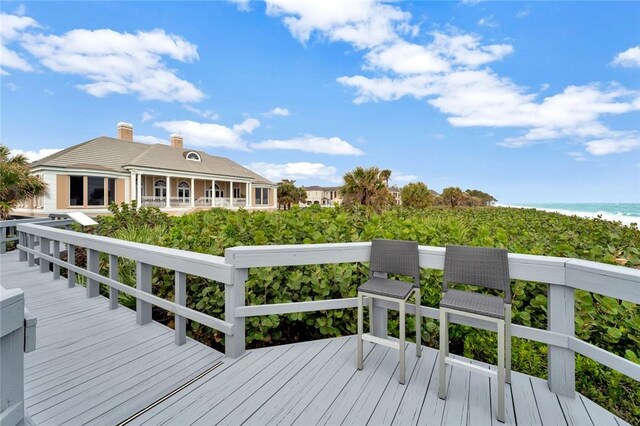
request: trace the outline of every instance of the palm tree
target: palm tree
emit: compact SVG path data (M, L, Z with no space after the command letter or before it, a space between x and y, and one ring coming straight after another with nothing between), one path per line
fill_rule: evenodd
M424 182L418 182L416 183L410 183L404 186L401 190L401 197L403 206L411 208L422 209L426 208L432 205L434 201L433 195Z
M457 206L462 202L464 197L463 193L459 187L449 187L445 188L444 187L441 197L444 204L449 205L453 208Z
M303 188L295 186L295 180L284 179L279 183L278 190L278 206L279 210L281 207L286 210L292 209L291 206L297 204L301 202L305 202L307 197L306 190Z
M378 167L362 168L364 167L357 167L352 171L346 173L343 178L344 183L340 190L343 200L343 205L348 208L353 208L359 206L364 206L369 210L380 212L391 204L392 197L387 188L387 182L391 174L390 170L385 170L381 171Z
M30 170L27 158L22 155L11 156L9 148L0 144L0 220L8 219L10 212L19 204L32 198L47 195L47 185L38 177L29 174Z

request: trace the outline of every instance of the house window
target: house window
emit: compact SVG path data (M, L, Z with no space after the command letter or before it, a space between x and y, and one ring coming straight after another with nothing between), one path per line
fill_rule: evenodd
M88 205L93 206L105 206L105 186L104 177L88 176L87 181L87 191Z
M188 201L190 198L190 187L188 183L184 181L183 181L179 183L178 188L178 198L182 201Z
M186 159L192 161L201 161L201 157L200 156L197 152L193 152L193 151L186 154Z
M239 187L234 187L233 190L233 197L236 198L240 198L241 196L241 191Z
M69 176L69 206L84 206L84 176Z
M256 205L268 205L269 203L269 189L267 188L255 188L255 193Z
M224 197L224 191L220 189L219 185L217 184L215 184L215 197L218 198Z
M154 197L165 198L166 198L167 190L167 185L165 180L161 179L155 181L154 186Z
M108 204L111 204L116 202L116 179L112 178L108 178Z

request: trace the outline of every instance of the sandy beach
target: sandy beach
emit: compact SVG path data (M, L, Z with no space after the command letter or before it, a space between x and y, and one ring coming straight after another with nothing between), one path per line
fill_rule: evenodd
M633 223L640 227L640 217L633 216L629 216L597 212L599 213L573 211L561 209L538 208L529 206L522 206L502 204L495 204L496 207L520 208L525 209L534 209L548 212L557 213L569 216L575 216L592 219L597 218L604 220L623 223L623 225L629 226Z

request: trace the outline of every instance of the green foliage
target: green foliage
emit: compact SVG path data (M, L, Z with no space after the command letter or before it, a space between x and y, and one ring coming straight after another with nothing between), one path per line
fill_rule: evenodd
M432 205L434 201L433 195L424 182L418 182L416 183L410 183L401 188L401 193L402 205L407 208L424 209Z
M242 245L334 243L387 238L415 240L424 245L441 246L457 244L506 248L509 252L571 257L640 268L640 230L597 219L591 220L526 209L496 208L457 209L433 208L416 211L402 208L391 209L380 214L367 214L358 210L310 208L300 209L295 206L289 211L254 212L214 209L169 219L152 211L121 209L113 219L101 219L100 233L121 238L223 256L225 248ZM354 297L359 283L367 276L367 263L250 269L246 288L246 305ZM576 336L634 362L640 357L640 313L636 305L582 291L576 291ZM340 310L247 318L247 346L256 347L351 334L356 332L355 310ZM583 357L577 357L577 386L581 393L631 422L640 418L640 385L633 380ZM513 323L545 329L547 322L547 286L541 283L516 281L513 286ZM495 333L459 326L451 326L452 351L482 361L495 362ZM219 318L224 316L224 290L223 285L189 276L187 306ZM515 370L546 378L546 346L534 342L513 338L513 364ZM441 296L442 271L423 269L421 279L422 305L437 307ZM169 299L173 297L173 274L159 269L154 271L154 293ZM208 344L219 344L224 336L192 322L189 326L189 334ZM439 325L432 319L423 319L423 342L437 348ZM121 265L121 280L135 281L135 269ZM390 313L389 334L397 335L397 314ZM407 318L407 336L411 335L415 325L412 318ZM132 218L120 230L117 224L126 218Z
M466 189L465 193L474 198L478 199L482 205L489 205L492 203L497 201L494 197L489 194L479 190L474 190Z
M464 194L459 187L448 187L444 188L440 197L442 204L454 208L461 204L464 198Z
M43 196L47 194L47 185L38 177L30 174L30 170L26 156L18 155L11 157L9 148L0 144L0 220L7 220L11 211L19 204L35 197Z
M343 200L342 204L345 208L353 210L363 210L368 214L375 212L381 212L393 204L393 198L388 189L388 181L392 172L386 169L381 170L377 167L364 168L362 167L356 167L355 169L345 174L343 178L344 182L340 190Z
M282 208L288 211L293 206L306 201L307 195L305 188L295 186L295 180L283 179L278 185L277 193L278 199L278 209Z

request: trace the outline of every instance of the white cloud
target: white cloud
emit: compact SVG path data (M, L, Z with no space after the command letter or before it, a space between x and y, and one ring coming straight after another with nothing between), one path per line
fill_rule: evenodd
M247 142L241 136L252 133L261 123L257 120L252 118L248 118L241 123L235 125L231 128L219 124L211 123L201 123L188 120L178 121L155 122L153 126L161 128L171 133L178 133L182 134L185 144L198 147L205 147L224 148L238 150L249 151Z
M461 0L462 4L470 5L474 5L484 1L486 0Z
M155 111L153 110L147 110L149 111L144 111L142 114L141 121L142 123L155 119L156 117L157 116Z
M9 82L11 83L7 83L6 86L10 91L14 92L18 90L19 88L18 86L13 83Z
M163 144L167 145L170 143L168 140L153 136L147 135L134 135L134 141L149 144Z
M337 171L335 167L326 165L322 163L300 162L296 162L281 164L259 162L255 162L245 166L250 169L272 181L277 182L283 179L291 179L295 180L302 179L309 179L333 182L340 182L341 178L336 175Z
M79 75L86 78L90 83L77 85L78 88L96 97L103 97L112 93L137 95L142 100L176 101L185 103L198 101L204 98L204 94L192 84L178 77L175 71L169 68L164 59L168 58L185 63L192 62L198 59L197 47L177 35L167 34L164 30L140 31L133 33L122 33L108 29L90 30L76 29L62 35L26 34L22 36L22 46L39 60L46 67L58 73Z
M19 155L23 155L27 158L29 162L33 162L61 151L61 149L54 149L44 148L36 151L30 150L25 151L18 149L13 149L9 151L11 156Z
M33 19L29 17L23 16L19 13L15 15L0 13L0 75L7 75L10 73L4 69L9 68L22 71L32 71L33 67L22 57L16 52L7 47L11 42L15 41L23 35L25 31L31 28L38 28L39 24Z
M391 180L395 182L406 183L418 181L419 177L417 175L409 174L392 174L391 179Z
M527 16L530 15L530 11L531 12L529 7L528 7L524 9L518 12L517 11L516 18L518 18L519 19Z
M314 153L333 155L364 155L363 151L355 147L346 141L338 137L334 137L328 138L309 135L305 135L300 137L284 140L268 140L257 143L251 144L251 148L261 150L296 150Z
M487 27L494 28L498 27L499 25L495 20L494 16L493 15L489 15L489 16L481 18L478 22L478 25Z
M602 155L615 154L633 151L633 150L640 149L640 133L633 131L627 132L617 132L624 134L614 135L611 137L593 140L586 142L586 150L590 153L598 156Z
M51 96L55 93L52 90L48 89L44 89L43 92L48 95Z
M630 68L632 67L636 68L640 68L640 45L632 47L623 52L617 54L611 64Z
M15 13L16 15L21 16L25 15L27 9L25 4L21 4L16 8Z
M186 104L182 106L188 111L192 112L197 115L203 118L211 120L217 120L220 118L219 114L218 114L211 110L205 110L194 107L191 105Z
M242 12L247 12L251 11L251 9L250 0L229 0L233 3L236 4L237 9Z
M567 155L577 161L585 161L587 160L583 152L567 152Z
M397 30L406 30L406 24L411 15L403 11L398 7L371 0L350 1L336 0L312 1L286 0L267 0L267 15L281 17L284 23L294 37L303 43L307 42L314 33L333 41L342 41L350 43L359 49L370 48L398 39Z
M268 118L270 118L274 116L280 116L285 117L290 115L290 111L286 108L280 107L274 107L269 111L265 113L261 114L264 116Z

